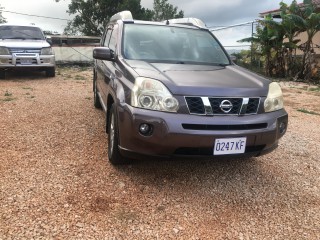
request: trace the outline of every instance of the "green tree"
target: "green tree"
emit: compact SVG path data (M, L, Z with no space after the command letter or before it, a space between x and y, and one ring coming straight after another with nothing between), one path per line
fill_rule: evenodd
M282 54L281 52L284 34L282 29L280 23L274 21L271 15L267 15L264 19L259 21L259 24L256 29L256 33L254 33L252 37L239 40L238 42L251 42L255 49L253 49L256 55L257 50L261 56L265 56L264 61L265 59L265 76L277 76L283 73L284 65L281 60Z
M141 0L72 0L68 7L69 8L67 12L71 15L75 15L74 19L70 21L64 31L67 34L78 35L80 34L96 36L101 36L106 25L111 16L120 11L129 10L135 19L146 20L154 20L156 15L156 20L163 20L168 18L183 17L183 12L181 11L177 14L177 7L174 7L170 4L166 2L169 0L154 0L154 4L155 10L152 10L141 7ZM54 1L58 2L61 0L56 0Z
M259 44L261 48L261 52L265 57L265 72L267 76L284 77L291 77L295 79L300 79L309 80L312 76L313 72L317 70L315 62L313 39L316 33L320 31L320 13L317 12L317 9L312 0L303 0L303 7L295 0L289 5L282 2L280 4L280 14L283 21L274 21L271 15L266 16L263 20L260 21L261 27L258 27L256 32L253 37L240 40L240 42L250 42ZM303 43L296 37L301 33L305 33L307 36L307 40ZM302 58L296 57L296 52L298 48L302 50L303 54Z
M320 13L317 13L317 9L315 5L312 0L303 0L304 8L298 7L294 7L289 11L288 16L293 21L295 26L298 28L298 32L305 32L307 36L307 39L305 43L301 43L299 47L302 49L303 53L301 65L304 66L300 70L295 77L295 79L301 78L299 79L309 80L312 76L312 65L314 61L314 54L313 39L316 33L320 31ZM295 0L292 4L296 4Z
M0 6L0 25L2 23L6 23L7 21L6 20L2 15L2 11L1 10L5 8L1 7L1 4Z
M68 7L69 8L67 12L71 15L75 15L74 19L70 21L65 29L65 33L78 35L80 34L96 36L100 36L103 32L104 28L111 16L120 11L126 10L130 10L133 16L137 17L143 20L147 20L151 19L153 14L152 11L141 7L140 0L76 0L72 0ZM59 3L59 0L55 1Z
M297 37L300 32L300 30L295 24L295 22L290 13L296 12L299 11L299 7L296 1L293 1L289 6L281 1L280 5L280 9L281 11L280 15L282 20L281 25L284 31L284 33L286 40L287 41L283 42L284 59L286 67L286 76L289 77L293 77L297 72L298 66L300 65L296 55L296 51L298 48L298 44L301 40Z
M182 10L178 12L178 8L173 6L172 4L168 3L168 0L154 0L153 8L154 6L153 14L153 18L151 18L155 21L161 21L169 19L178 18L182 18L184 17L184 13Z

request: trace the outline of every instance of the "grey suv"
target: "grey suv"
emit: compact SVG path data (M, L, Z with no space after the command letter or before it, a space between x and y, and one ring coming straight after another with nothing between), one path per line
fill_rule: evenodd
M7 70L30 70L45 71L47 77L55 77L55 57L52 49L49 43L46 39L41 29L37 27L33 26L10 25L6 24L0 24L0 78L4 79Z
M164 22L153 22L133 20L130 11L125 11L112 16L101 41L101 46L93 49L93 57L95 58L93 86L95 107L102 108L106 113L106 130L108 134L108 149L109 159L112 164L125 163L128 159L146 157L175 157L214 158L220 156L258 156L276 149L279 140L286 132L289 117L283 107L283 96L279 85L234 64L220 43L199 19L192 18L168 20Z

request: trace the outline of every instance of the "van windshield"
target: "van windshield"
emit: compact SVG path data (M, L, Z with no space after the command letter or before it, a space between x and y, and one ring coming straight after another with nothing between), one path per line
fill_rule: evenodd
M41 30L40 29L36 27L20 26L0 26L0 39L28 39L43 40L45 39L43 34Z
M219 43L208 31L183 27L154 25L131 24L126 24L124 28L123 39L122 53L125 59L142 60L152 62L166 62L182 64L199 64L222 65L229 65L230 63L228 58Z

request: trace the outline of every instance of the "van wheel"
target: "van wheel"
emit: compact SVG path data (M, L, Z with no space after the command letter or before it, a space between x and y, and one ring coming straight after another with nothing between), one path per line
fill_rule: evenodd
M4 71L6 70L0 70L0 79L5 79L6 72Z
M54 67L46 69L46 76L49 77L55 77L55 68Z
M93 83L94 99L94 107L99 109L103 108L102 107L98 94L97 85L96 79L93 79Z
M108 130L108 158L111 163L111 164L115 165L126 164L130 161L122 156L121 155L118 147L119 141L118 128L118 124L114 104L112 104L109 115L108 126L107 124Z

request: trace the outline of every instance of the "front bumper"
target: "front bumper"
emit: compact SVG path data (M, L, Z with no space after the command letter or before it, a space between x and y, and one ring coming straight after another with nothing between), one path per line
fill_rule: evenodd
M243 116L202 116L183 114L160 112L134 108L125 104L118 107L119 139L120 143L119 147L122 155L129 157L143 156L168 157L198 157L213 158L213 149L216 138L226 138L247 137L246 146L245 155L258 156L269 152L276 148L278 144L278 140L285 134L288 122L288 116L285 110L262 114ZM153 130L151 136L144 136L139 131L139 126L144 123L150 124Z
M25 68L40 68L55 67L55 56L53 55L41 55L37 53L36 54L32 53L28 54L28 53L19 54L21 53L14 53L11 55L0 55L0 68L4 69Z

